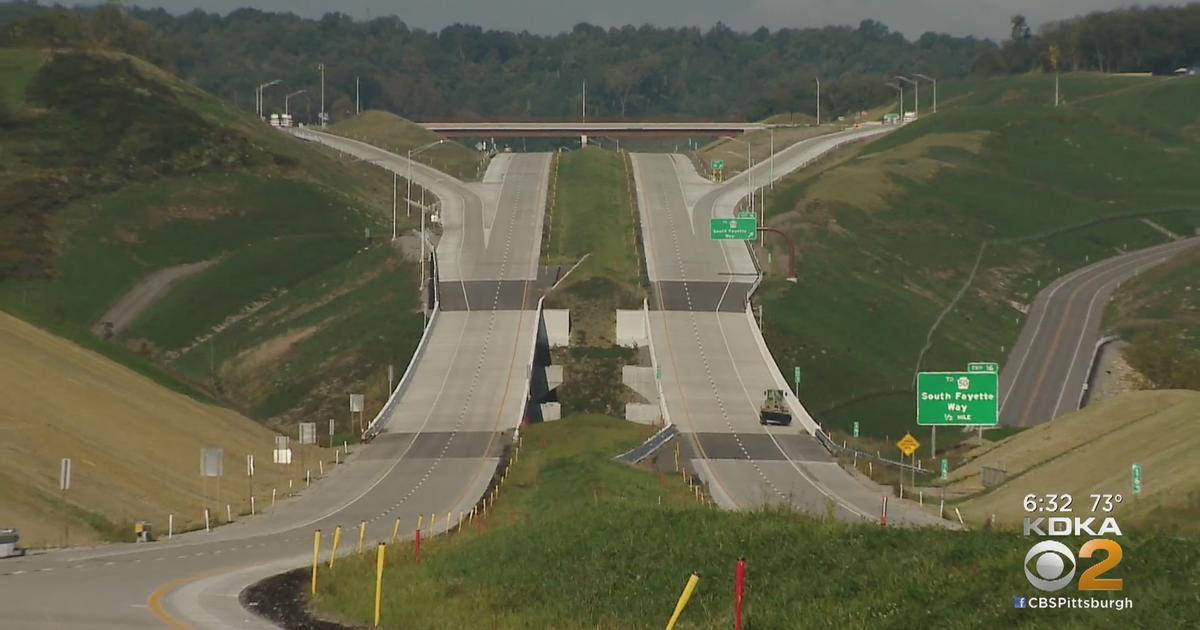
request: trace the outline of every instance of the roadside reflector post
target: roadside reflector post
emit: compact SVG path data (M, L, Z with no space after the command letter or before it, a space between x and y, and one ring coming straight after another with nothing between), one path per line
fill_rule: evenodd
M880 519L880 527L887 527L887 506L888 500L886 495L883 495L882 497Z
M274 487L272 490L271 499L271 504L273 508L276 500L276 493L277 491Z
M394 544L397 538L399 529L400 527L401 521L400 517L397 517L394 526L392 534L390 538L390 542Z
M256 504L255 497L251 495L250 500L251 514L252 516L256 514Z
M211 531L210 516L210 510L206 507L204 510L204 516L205 528L206 532Z
M364 519L360 524L359 530L358 545L357 543L356 553L362 553L365 539L365 534L367 522Z
M311 594L315 596L317 592L318 571L320 544L321 534L321 530L317 529L314 533L314 541L313 560L311 578Z
M734 595L735 611L735 630L742 630L742 620L743 602L746 574L746 563L744 558L739 558L736 564L735 573L735 591Z
M337 525L334 532L329 563L329 566L332 570L337 555L339 546L342 529L342 525Z
M173 513L168 515L168 539L173 538L173 529L174 517Z
M380 542L377 547L376 579L374 609L374 626L379 627L381 620L381 605L382 583L386 544Z
M690 600L699 581L699 577L696 573L692 573L682 593L677 602L675 609L666 626L666 630L673 630L678 620L687 604Z
M414 553L415 563L418 567L420 564L421 538L421 531L418 527L415 534L414 545Z
M231 505L227 503L227 523L231 523L232 522L232 518Z

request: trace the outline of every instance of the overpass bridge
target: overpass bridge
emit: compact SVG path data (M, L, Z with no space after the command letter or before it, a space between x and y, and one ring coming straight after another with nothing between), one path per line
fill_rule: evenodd
M644 136L734 135L751 131L766 129L768 125L761 123L696 121L686 122L657 122L635 121L599 122L552 122L524 121L520 122L424 122L419 124L427 130L449 137L533 137L562 138L581 137L586 141L587 136L625 137Z

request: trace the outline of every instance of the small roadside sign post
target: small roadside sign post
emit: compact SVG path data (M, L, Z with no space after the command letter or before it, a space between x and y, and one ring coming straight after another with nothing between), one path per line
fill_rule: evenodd
M794 394L799 398L799 388L801 375L800 366L794 366Z
M715 160L715 159L711 161L711 169L714 171L724 171L724 160Z
M948 459L942 458L940 464L940 479L944 481L948 479Z
M859 421L854 421L852 427L852 434L854 438L858 438L860 433L860 426Z
M66 491L69 490L71 482L71 473L72 463L70 458L62 458L60 468L60 491L62 500L65 507L66 501ZM67 520L64 520L64 546L69 546L69 524Z
M897 446L903 455L913 458L913 486L915 489L915 453L920 445L919 441L908 432L897 442ZM902 486L903 475L901 469L901 488Z
M741 240L745 241L754 239L757 232L757 219L752 216L741 216L732 218L710 218L710 240Z
M1131 468L1132 484L1132 492L1135 497L1141 494L1142 488L1142 470L1140 464L1133 464Z
M656 369L656 380L661 381L662 379L662 368L663 367L659 366Z
M995 362L972 362L968 364L967 372L986 372L999 373L999 365Z

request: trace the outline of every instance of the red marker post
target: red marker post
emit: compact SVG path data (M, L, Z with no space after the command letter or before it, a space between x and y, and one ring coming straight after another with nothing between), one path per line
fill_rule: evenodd
M415 555L415 561L416 565L420 565L421 534L421 529L417 529L416 531L414 547Z
M739 558L736 565L735 574L735 630L741 630L742 624L743 598L745 586L746 572L746 563L744 558Z

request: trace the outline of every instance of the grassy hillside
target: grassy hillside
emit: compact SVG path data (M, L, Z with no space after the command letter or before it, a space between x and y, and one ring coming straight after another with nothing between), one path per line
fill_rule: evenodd
M785 373L798 364L803 370L802 397L825 425L845 431L857 419L865 436L894 438L915 427L912 382L916 368L931 370L963 369L968 361L1004 361L1036 291L1057 276L1117 252L1164 242L1166 237L1140 220L1144 216L1176 233L1192 233L1200 222L1194 176L1200 166L1200 118L1191 104L1200 96L1200 81L1071 75L1061 79L1068 105L1056 109L1046 104L1053 77L1025 77L951 82L939 87L939 111L868 145L845 150L815 168L796 174L769 196L768 222L792 234L800 252L799 284L779 283L786 250L773 241L774 272L762 290L767 340ZM978 259L979 266L969 287L930 334L931 328L968 280Z
M547 295L546 308L565 308L571 311L572 340L569 348L555 350L553 362L564 366L564 381L557 391L564 415L588 413L624 414L624 403L633 400L621 380L622 365L637 365L637 352L615 346L616 320L615 311L619 308L640 308L642 297L639 285L641 262L637 238L638 224L633 201L627 154L594 147L558 154L552 179L554 192L547 216L549 238L542 255L544 265L557 265L565 273L582 260L556 290Z
M1080 610L1043 611L1035 615L1013 608L1012 595L1031 593L1020 566L1030 540L1008 533L911 530L826 522L784 512L724 512L695 503L679 478L628 468L608 458L639 441L636 427L599 416L523 428L524 448L480 534L473 528L422 544L422 565L413 565L410 543L389 546L384 574L383 627L413 629L452 627L527 628L653 628L666 622L690 573L697 572L702 579L677 628L686 629L731 628L734 563L742 556L748 561L745 628L836 628L933 626L950 628L1087 627L1114 613ZM1200 619L1200 606L1193 596L1200 555L1194 541L1126 529L1124 560L1118 570L1136 606L1119 614L1125 627L1184 627ZM371 553L337 562L335 572L322 574L316 609L359 624L370 623L376 558Z
M948 491L975 495L962 506L964 515L980 523L994 513L998 523L1018 527L1023 516L1022 499L1025 495L1069 493L1081 504L1074 506L1075 512L1088 513L1092 508L1082 500L1092 493L1122 494L1125 499L1113 511L1121 523L1152 522L1159 526L1168 521L1193 530L1200 507L1200 458L1191 456L1200 446L1200 439L1195 430L1195 420L1200 414L1200 392L1175 390L1155 392L1130 392L1020 433L995 444L979 447L967 455L972 459L950 475ZM1008 482L985 493L979 473L982 465L1007 469ZM1131 465L1142 465L1143 491L1136 499L1131 492Z
M25 546L60 546L67 535L72 545L115 539L132 540L132 521L149 520L165 536L168 514L174 514L177 531L203 526L203 509L206 505L225 522L225 504L231 504L235 515L249 512L249 486L243 472L246 453L256 454L255 492L260 510L269 505L272 486L285 493L288 478L302 481L304 474L298 463L290 471L271 463L272 432L240 414L169 391L123 366L1 312L0 317L0 424L6 433L0 445L0 524L20 529ZM215 478L205 485L196 473L202 447L224 448L226 480L219 497ZM58 479L60 458L73 460L72 484L65 496L59 493Z
M403 367L420 334L415 267L380 238L390 226L391 179L378 169L308 146L141 61L112 53L61 53L0 49L0 93L6 106L0 145L0 308L102 352L180 390L211 396L261 419L288 424L300 418L344 417L346 393L366 391L369 406L383 403L388 362ZM168 289L113 339L103 343L91 332L108 308L155 272L204 260L213 264Z
M328 128L330 132L346 137L364 141L402 155L443 138L435 133L426 130L417 124L386 111L371 110L338 122ZM465 181L474 181L481 178L486 167L486 157L453 140L446 139L441 144L423 151L413 158Z

